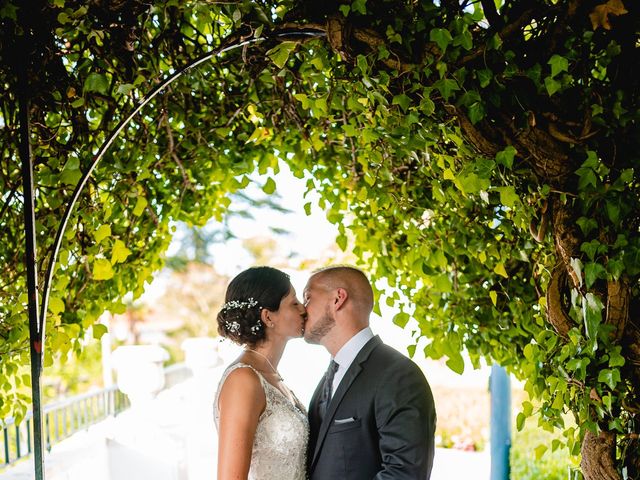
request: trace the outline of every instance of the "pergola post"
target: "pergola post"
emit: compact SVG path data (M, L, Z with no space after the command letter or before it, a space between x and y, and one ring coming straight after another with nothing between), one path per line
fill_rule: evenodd
M29 326L30 336L32 398L33 411L35 480L44 480L43 433L41 390L42 357L44 334L39 315L39 298L38 293L37 270L36 231L34 186L33 177L33 163L30 140L30 123L27 66L23 65L19 72L19 98L20 146L19 150L22 168L25 239L25 261L27 280Z

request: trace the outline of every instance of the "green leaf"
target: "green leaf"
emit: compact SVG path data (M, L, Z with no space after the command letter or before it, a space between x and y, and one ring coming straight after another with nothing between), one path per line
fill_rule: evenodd
M593 339L597 338L598 328L602 321L602 313L603 305L600 299L592 293L588 292L585 297L583 305L584 305L583 312L587 337ZM586 270L588 269L588 264Z
M620 354L622 347L618 346L612 349L609 353L609 367L620 367L624 365L626 361L624 357Z
M546 451L547 451L548 447L544 445L539 445L534 449L535 457L538 460L540 460Z
M116 239L114 245L112 249L111 264L114 265L117 263L121 263L125 261L132 252L126 246L122 240Z
M440 28L435 28L430 31L430 40L436 43L442 52L445 52L448 46L453 40L453 39L449 30Z
M399 105L403 111L404 112L406 112L410 105L411 104L411 100L408 96L404 94L402 94L394 96L392 103L394 105Z
M482 120L485 116L485 111L483 103L480 101L475 102L468 107L469 118L473 125Z
M464 372L464 360L462 356L459 352L449 354L449 358L446 362L446 365L453 371L456 373L461 374Z
M93 338L99 341L101 337L108 332L108 330L106 326L102 324L98 323L94 324L93 324L92 328L93 334Z
M599 372L598 377L598 382L604 383L612 390L614 390L616 386L621 380L620 371L617 369L604 369Z
M102 240L111 236L111 229L110 225L106 224L105 224L103 225L102 225L95 231L94 236L96 243L100 243Z
M126 95L128 95L135 87L135 86L131 84L126 83L124 84L120 84L116 90L117 94Z
M490 297L491 300L493 305L496 306L497 302L497 292L493 290L492 289L489 293Z
M49 299L48 310L54 315L56 315L65 311L65 303L60 298L53 296L52 295Z
M267 55L276 66L281 69L284 67L291 53L295 50L297 43L290 41L285 41L270 50L266 52Z
M554 54L548 62L551 67L551 76L554 77L558 74L564 71L568 71L568 60L560 55Z
M599 279L606 279L606 270L604 266L598 263L590 262L585 265L585 283L588 289Z
M454 91L460 90L460 88L455 80L446 78L441 79L434 83L434 87L438 89L442 96L445 101L449 99Z
M493 78L493 73L491 70L487 69L480 69L482 70L477 70L475 73L479 81L480 87L483 88L487 87L490 83Z
M505 267L503 263L499 263L494 267L493 272L505 278L509 278L509 277L506 271Z
M85 93L90 92L96 92L105 95L108 93L109 85L109 81L106 75L97 73L93 73L89 74L84 83L83 90Z
M517 414L516 421L516 426L518 431L522 431L523 428L525 424L526 418L526 416L521 412Z
M96 259L93 264L93 278L96 280L106 280L110 279L114 276L114 272L110 261L106 259Z
M404 312L400 312L393 317L393 323L398 326L402 328L405 328L410 318L409 314L408 314Z
M506 168L511 169L513 165L514 158L518 151L511 145L506 147L503 151L496 153L496 161L497 163L505 166Z
M270 177L269 177L266 182L262 189L266 194L270 195L274 193L276 189L276 184L274 180Z
M512 186L508 186L506 187L501 187L497 188L500 194L500 201L505 207L512 208L519 204L520 200L519 195L515 192L515 188Z
M133 215L138 216L142 215L148 203L145 197L141 196L137 196L136 204L132 212Z
M551 77L545 77L544 81L545 87L550 97L551 96L552 96L561 89L561 83L557 81Z

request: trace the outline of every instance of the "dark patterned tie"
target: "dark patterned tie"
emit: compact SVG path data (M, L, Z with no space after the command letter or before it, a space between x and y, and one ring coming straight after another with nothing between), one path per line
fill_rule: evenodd
M322 391L321 396L318 403L318 412L321 423L323 420L325 415L332 396L332 387L335 374L339 367L339 365L332 359L326 372Z

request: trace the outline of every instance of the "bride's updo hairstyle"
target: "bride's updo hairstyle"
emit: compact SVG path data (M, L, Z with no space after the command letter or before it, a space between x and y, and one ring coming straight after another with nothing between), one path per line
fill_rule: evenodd
M282 299L291 291L291 283L288 275L272 267L263 266L249 268L236 276L227 287L224 304L217 316L218 332L221 336L227 338L240 345L255 345L265 338L266 334L264 325L261 319L261 310L265 308L270 311L274 312L278 310Z

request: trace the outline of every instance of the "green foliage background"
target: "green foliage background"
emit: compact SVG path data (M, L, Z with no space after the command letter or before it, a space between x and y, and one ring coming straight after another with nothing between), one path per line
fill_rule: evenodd
M403 308L394 321L403 327L412 316L421 326L415 338L428 338L427 356L444 357L453 371L463 370L461 351L466 348L476 364L482 357L502 363L526 382L525 389L542 403L525 403L517 424L537 414L549 425L564 428L563 412L574 412L577 427L567 427L562 441L577 455L584 435L612 445L615 474L638 472L637 424L640 353L637 319L638 276L640 272L638 132L638 8L635 2L508 1L504 2L403 2L399 1L305 2L80 2L69 0L24 3L2 0L0 158L2 169L2 302L0 306L0 417L23 412L27 398L20 393L28 352L20 174L17 153L17 93L22 86L31 97L32 141L36 164L39 270L51 255L53 234L74 186L113 127L159 81L213 48L270 33L304 29L325 32L326 38L302 42L298 37L275 37L226 53L186 74L150 103L116 140L83 193L66 232L49 303L45 365L81 345L79 339L105 309L121 312L127 291L138 297L153 273L162 266L174 219L201 226L209 217L222 218L231 203L230 195L248 186L250 173L277 169L279 156L321 196L320 205L339 229L338 246L351 246L370 275L397 288L400 294L382 300ZM269 179L262 190L273 194L275 183ZM16 75L24 66L27 81Z

